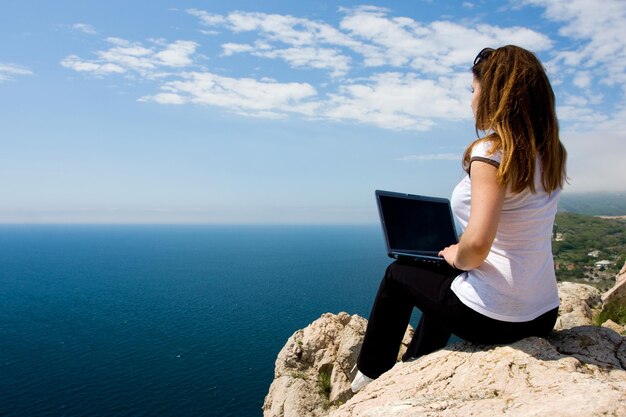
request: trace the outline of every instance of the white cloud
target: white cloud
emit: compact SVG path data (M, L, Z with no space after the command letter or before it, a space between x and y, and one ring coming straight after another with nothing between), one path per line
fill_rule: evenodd
M604 113L595 111L585 103L589 103L583 98L577 97L579 98L571 98L570 105L558 106L557 109L557 115L559 120L569 122L568 130L589 130L590 126L596 126L597 124L609 121L610 117Z
M281 83L269 81L259 81L249 78L235 78L225 77L206 72L192 72L183 74L180 80L166 82L161 88L164 92L151 96L142 97L142 100L170 104L192 103L222 107L247 115L276 118L288 113L299 113L305 115L314 115L317 104L309 100L317 95L316 90L308 83Z
M330 75L334 77L345 75L350 67L350 58L333 49L323 48L301 47L297 48L276 49L267 51L257 50L252 52L253 55L268 58L281 58L296 68L304 68L327 69L331 71Z
M577 95L565 94L564 95L564 100L565 106L578 107L582 107L587 106L589 102L585 97Z
M620 124L615 120L621 116L610 108L616 103L610 103L602 110L594 110L589 107L605 102L608 97L599 92L604 87L620 86L622 91L613 89L610 94L614 97L613 101L621 102L621 108L626 102L626 44L624 40L624 28L626 24L626 2L619 0L607 0L600 3L587 0L522 0L522 3L545 8L545 18L563 24L559 31L561 35L575 40L573 47L567 50L557 50L553 52L554 58L549 64L552 73L571 75L571 82L575 87L584 89L587 101L581 108L570 107L562 108L561 112L566 118L575 119L581 116L577 121L580 128L594 130L598 122L613 124ZM585 120L591 124L584 126ZM561 75L560 82L564 81Z
M470 82L470 74L458 75L452 78L441 77L437 80L422 79L415 74L393 73L376 74L364 82L341 86L336 94L332 94L326 106L325 116L339 120L351 120L376 125L383 128L398 130L428 130L434 126L439 119L456 120L472 117L468 105L465 101L466 90L451 87Z
M205 25L212 26L223 24L225 20L223 16L209 13L208 12L196 9L188 9L187 12L191 15L199 18Z
M611 84L626 84L626 44L624 40L624 26L626 22L626 2L619 0L606 0L599 4L595 1L581 0L525 0L525 3L544 7L546 17L551 20L565 23L559 31L561 35L574 39L586 41L581 43L572 50L556 52L557 59L568 66L587 68L595 68L604 74L604 82Z
M105 51L101 51L97 52L97 56L100 58L101 62L109 63L123 68L137 71L145 75L147 72L156 68L156 64L153 56L154 54L152 50L144 47L137 43L129 46L117 46Z
M408 18L392 18L387 16L385 10L375 9L371 11L357 9L352 13L347 15L341 22L340 27L350 33L353 37L367 41L369 49L355 48L355 51L363 54L365 64L371 66L390 65L400 67L408 65L425 74L439 74L467 70L477 51L488 45L496 46L512 43L537 51L547 50L552 44L551 40L543 34L521 27L503 28L488 25L466 26L451 21L436 21L429 24L424 24Z
M192 57L198 45L196 42L190 41L175 41L174 43L170 44L163 50L155 54L155 56L163 65L173 67L182 67L191 65L193 62Z
M113 37L109 37L105 39L107 40L106 41L112 44L123 47L126 47L131 45L131 42L127 40L121 38Z
M265 58L283 60L294 68L309 68L325 70L333 77L344 77L353 71L356 58L361 58L361 68L396 67L399 71L374 74L365 77L346 79L324 98L317 98L317 117L354 121L397 130L429 130L440 120L470 118L467 88L471 80L468 69L475 53L486 45L514 43L536 50L545 50L553 44L547 36L523 27L503 28L488 25L470 26L441 21L425 24L406 17L389 17L387 9L371 6L339 9L345 14L337 28L325 23L292 16L238 11L223 16L192 9L188 13L199 18L203 25L227 30L236 35L243 32L255 32L258 38L251 43L225 42L222 46L224 57L243 53Z
M225 56L230 56L238 53L251 52L255 51L256 49L254 46L246 44L232 43L226 43L222 44L223 54Z
M571 128L589 129L594 126L618 126L618 113L610 114L597 108L600 104L606 105L606 97L596 89L599 73L606 84L618 82L626 67L623 41L617 42L617 27L624 27L620 3L610 2L608 8L588 7L589 2L578 0L565 1L517 0L524 5L537 5L545 8L547 17L563 25L561 33L579 40L569 51L553 50L555 42L546 35L525 27L509 27L445 20L423 22L406 17L395 17L385 8L366 6L339 9L343 15L337 25L294 16L240 11L219 15L196 9L186 10L212 33L207 42L217 42L216 33L227 38L228 42L221 41L222 55L215 58L225 62L234 55L246 54L265 59L280 60L293 68L318 70L331 78L319 85L320 92L309 83L264 79L269 75L280 79L276 72L267 72L262 64L252 68L237 68L218 76L212 69L190 72L190 67L200 68L196 61L201 44L192 41L178 40L170 43L160 40L137 42L111 37L106 39L112 47L95 52L95 59L85 59L71 54L60 63L74 70L103 76L117 73L155 81L157 91L140 99L165 104L193 103L216 106L251 116L276 118L295 113L309 117L372 124L386 129L423 131L450 120L467 120L471 118L468 89L471 79L469 68L476 52L486 46L517 44L534 51L550 53L556 58L546 64L562 91L558 92L559 118ZM608 49L602 49L601 40L607 40ZM228 65L220 64L220 71L228 71ZM620 86L626 89L626 77Z
M274 48L265 42L261 41L257 41L254 45L247 44L229 43L222 44L223 56L230 56L239 53L249 53L255 56L272 59L282 59L295 68L307 68L324 69L329 70L332 77L336 77L344 75L350 70L350 58L342 54L336 49L313 47L294 47L281 49Z
M398 130L429 130L440 121L470 118L467 88L471 79L467 69L476 51L486 45L514 42L536 49L546 49L551 43L546 36L524 28L502 28L485 25L467 27L456 23L439 21L424 25L407 17L389 17L386 9L369 6L341 9L345 14L338 27L321 22L287 15L243 12L235 12L222 16L195 9L186 11L207 27L224 29L235 33L256 32L257 38L251 43L226 42L222 44L223 57L245 53L264 58L282 60L294 68L308 68L324 70L333 78L348 76L353 70L354 60L361 58L360 70L382 66L398 68L395 72L372 73L366 77L342 79L340 84L331 85L330 91L322 98L310 84L256 80L250 77L238 78L219 76L210 72L167 73L158 93L141 98L163 104L193 103L218 106L258 117L281 117L290 113L297 113L312 117L372 124L384 128ZM98 59L88 60L72 55L62 60L62 65L75 70L102 75L112 73L132 73L154 80L166 66L171 70L192 65L198 44L190 41L178 41L168 44L158 41L153 46L118 38L107 38L112 48L95 52Z
M477 51L486 46L517 44L555 59L546 63L552 79L556 79L558 111L563 141L569 153L568 170L573 191L623 191L626 183L626 166L622 163L626 150L626 100L616 103L612 95L626 88L626 48L622 33L626 23L623 10L626 2L601 2L570 0L518 0L543 7L546 18L555 23L538 22L534 27L509 26L509 20L478 20L466 22L461 19L444 18L434 22L397 16L382 7L363 7L344 9L333 24L286 15L240 12L221 15L189 9L187 19L198 22L199 36L194 40L160 40L107 38L108 44L89 55L79 53L67 56L61 63L65 68L102 77L127 77L142 83L143 92L134 96L153 105L207 106L251 117L277 119L294 116L319 120L332 120L393 130L438 132L456 120L471 121L469 103L470 65ZM398 160L410 165L433 164L437 161L459 161L461 156L453 152L401 156ZM0 82L7 78L31 74L30 70L10 64L0 64ZM548 37L555 27L561 27L560 36ZM208 59L200 59L200 54L218 50ZM299 71L284 72L284 67L295 68ZM245 58L256 57L251 65Z
M99 63L86 61L74 55L70 55L61 61L61 65L66 68L79 72L86 72L93 73L97 75L104 75L112 73L123 73L127 71L117 64L107 63Z
M395 130L428 130L433 127L438 119L455 120L470 117L469 105L460 97L466 94L465 90L446 88L465 82L458 79L423 80L412 74L389 73L379 74L365 81L340 87L338 91L325 98L320 97L314 87L306 83L280 83L273 80L258 80L250 78L230 78L206 72L190 72L182 75L180 80L170 81L163 84L160 93L143 97L141 101L151 101L162 104L179 104L190 103L222 107L241 114L258 117L280 118L290 114L299 114L310 117L359 122Z
M293 46L315 45L324 43L341 45L355 43L349 37L332 26L325 23L318 22L303 18L299 18L287 15L270 14L254 12L233 12L226 16L214 15L193 9L190 14L200 18L202 23L209 26L222 26L233 32L242 32L257 31L263 38Z
M573 84L580 88L586 88L590 87L592 79L591 73L588 71L581 71L574 76L573 80Z
M584 0L522 0L522 3L543 7L546 19L562 24L559 34L574 41L567 50L552 51L554 58L548 65L551 73L558 76L561 95L565 104L556 108L560 119L568 122L560 135L568 152L568 172L571 182L566 188L576 192L610 191L623 191L626 183L626 166L623 160L626 153L626 44L623 39L626 22L626 2L619 0L608 0L600 2ZM576 88L576 95L568 93L566 89L568 81Z
M61 61L61 66L81 72L92 73L96 75L104 75L114 73L118 74L132 72L137 73L141 76L149 78L156 78L164 75L161 70L171 68L180 68L189 66L193 64L193 55L198 45L196 42L179 40L168 44L160 41L152 41L158 45L146 47L139 42L131 42L122 38L110 37L105 40L114 46L106 50L94 52L98 59L89 60L73 55L68 56Z
M222 26L231 31L237 33L255 31L259 33L260 39L253 44L241 44L229 42L222 45L225 56L230 56L236 53L250 53L256 56L273 59L282 59L295 68L311 68L328 70L333 77L345 75L350 68L350 58L342 53L336 46L355 46L359 43L354 41L330 25L292 16L262 13L234 12L226 16L213 15L197 10L190 10L189 13L200 18L203 24L210 26ZM336 47L326 47L322 45L332 45Z
M369 11L358 10L342 19L340 26L342 29L348 31L353 37L363 39L375 48L368 51L357 51L363 53L373 53L373 56L364 55L366 65L376 66L388 64L394 66L402 66L408 64L413 56L426 52L423 44L418 37L412 34L427 34L427 29L421 27L417 24L412 25L405 21L395 21L386 17L384 11L377 10Z
M93 35L97 34L97 32L93 26L89 24L81 23L77 23L72 25L72 28L86 34Z
M32 75L33 73L31 70L23 66L11 63L4 63L0 62L0 83L11 80L18 76L23 76Z
M161 104L171 104L178 105L185 104L187 100L182 96L178 94L174 93L159 93L155 95L150 97L139 98L139 101L152 101Z

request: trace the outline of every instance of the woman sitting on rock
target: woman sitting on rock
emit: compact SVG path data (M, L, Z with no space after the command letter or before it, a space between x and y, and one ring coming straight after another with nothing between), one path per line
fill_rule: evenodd
M556 321L559 302L551 249L551 235L559 196L566 177L565 168L566 152L559 138L553 90L542 65L533 53L516 46L505 46L497 49L485 48L474 60L471 105L474 114L476 131L485 134L468 146L463 157L463 165L467 174L453 191L451 201L453 212L463 231L459 243L442 249L439 254L446 259L442 266L395 262L388 267L375 300L357 364L358 371L351 389L356 392L393 366L414 306L421 310L422 316L403 360L424 355L446 346L452 333L468 341L481 344L506 344L531 336L545 336L551 331Z

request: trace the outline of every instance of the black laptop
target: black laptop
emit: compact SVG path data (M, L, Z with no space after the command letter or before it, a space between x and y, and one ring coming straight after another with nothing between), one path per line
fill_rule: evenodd
M440 263L446 261L437 254L442 249L458 242L458 238L451 210L450 203L448 199L377 190L375 192L382 226L389 256L395 259Z

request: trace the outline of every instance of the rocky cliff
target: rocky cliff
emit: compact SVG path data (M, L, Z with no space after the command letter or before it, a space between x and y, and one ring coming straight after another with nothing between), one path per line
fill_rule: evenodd
M601 294L591 286L563 282L560 286L561 312L556 329L548 339L528 338L507 346L482 346L461 342L411 362L400 363L353 397L349 387L366 324L362 317L345 313L323 315L307 327L293 334L279 354L275 365L275 378L263 405L264 417L288 417L327 416L331 417L469 416L611 416L626 416L626 338L618 333L625 330L623 326L611 328L592 326L592 311L602 306ZM409 328L405 340L411 335Z
M626 303L626 261L622 268L616 277L616 281L613 287L606 292L606 293L602 295L602 299L604 303L608 303L612 301Z

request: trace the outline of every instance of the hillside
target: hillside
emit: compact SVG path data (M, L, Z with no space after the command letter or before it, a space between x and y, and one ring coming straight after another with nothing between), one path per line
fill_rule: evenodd
M553 250L558 281L585 282L605 291L614 284L616 275L624 263L626 256L626 218L603 218L573 213L561 212L556 215L553 237Z

